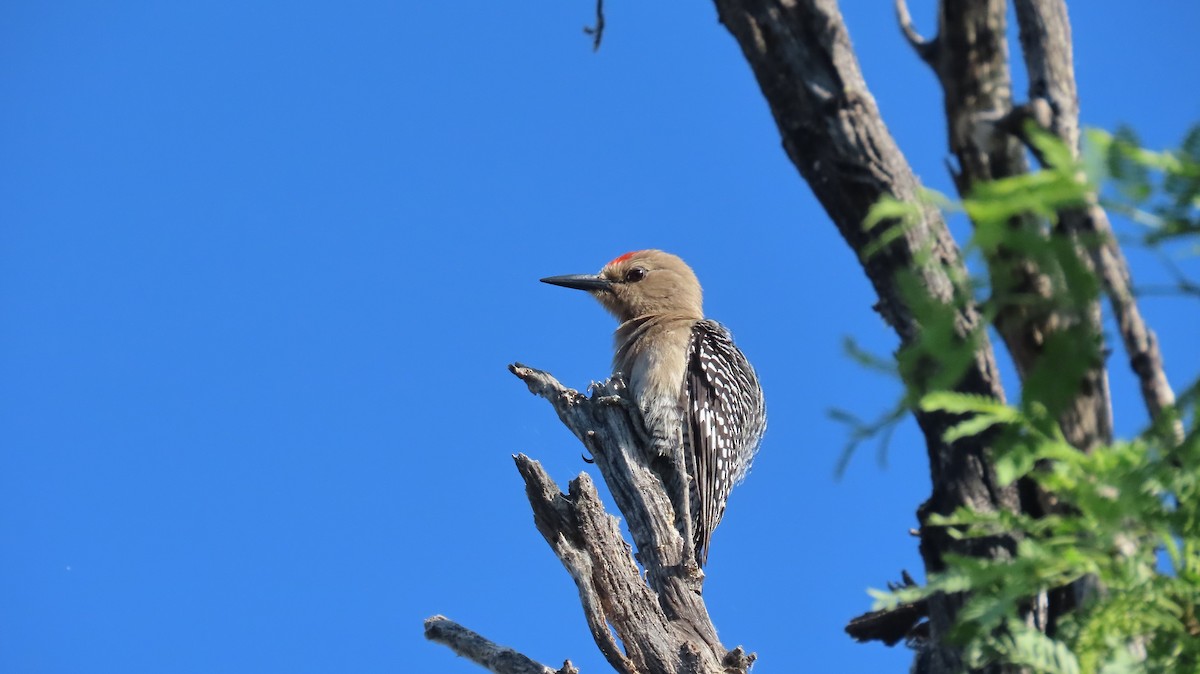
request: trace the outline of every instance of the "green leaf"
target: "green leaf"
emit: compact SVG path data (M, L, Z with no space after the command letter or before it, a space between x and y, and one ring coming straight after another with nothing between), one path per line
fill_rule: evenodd
M871 207L863 223L864 230L869 231L887 220L910 221L921 218L921 207L917 204L900 200L889 194L885 194Z
M920 402L920 408L926 412L938 411L961 414L972 412L994 416L1006 421L1016 420L1020 416L1017 411L991 397L947 391L935 391L925 395Z
M948 443L952 443L962 438L976 436L995 425L1009 421L994 415L979 414L950 427L943 435L943 440Z
M1008 627L1010 634L999 638L997 642L998 649L1009 663L1025 666L1043 674L1079 674L1080 668L1079 661L1067 645L1015 620L1009 622Z
M1022 448L1014 448L1002 453L993 461L997 479L1001 486L1006 486L1029 473L1036 465L1037 457L1035 453L1026 451Z
M1038 516L1001 509L977 512L963 505L947 516L931 514L923 521L956 542L941 556L945 567L922 587L872 593L881 609L941 592L962 593L963 603L950 635L969 667L1012 664L1026 671L1048 674L1099 674L1200 672L1200 448L1200 381L1182 387L1176 403L1139 436L1078 451L1067 442L1059 423L1090 384L1086 373L1104 367L1107 353L1101 337L1082 319L1100 297L1103 288L1088 261L1088 251L1112 241L1053 226L1060 211L1096 202L1100 178L1112 177L1102 203L1109 212L1126 214L1144 228L1143 241L1153 244L1172 239L1194 247L1200 236L1200 125L1194 126L1176 151L1154 152L1143 149L1128 129L1113 135L1089 130L1082 164L1055 136L1031 130L1030 138L1048 169L976 186L962 205L976 226L968 250L989 265L982 277L951 276L952 296L932 296L921 276L924 266L938 263L932 250L920 251L896 280L900 295L920 328L896 355L897 368L907 388L899 413L912 407L949 416L943 438L951 443L986 432L991 465L1001 486L1026 477L1055 508ZM986 332L982 327L964 333L962 317L968 302L981 306L985 325L1007 317L1063 319L1036 344L1037 364L1023 375L1020 406L1006 405L996 399L957 392ZM1030 627L1023 617L1044 591L1068 587L1086 577L1107 590L1058 617L1052 638ZM882 204L868 227L917 221L934 198L924 193L911 204ZM841 412L835 416L850 427L851 445L893 427L892 418L871 422ZM848 341L849 356L876 370L892 371L889 359L869 354ZM1003 540L1012 557L977 557L966 553L991 548ZM876 230L872 235L885 244L905 232ZM1049 284L1029 284L1031 269ZM1181 288L1190 288L1182 271L1174 270ZM1145 646L1136 658L1130 655L1133 642ZM1180 423L1185 427L1182 443L1173 429Z
M862 367L891 376L898 376L898 367L894 359L882 357L872 353L863 348L850 336L845 336L842 343L843 351L853 360Z
M1129 127L1120 127L1112 138L1108 148L1107 165L1109 175L1115 180L1120 191L1128 198L1136 203L1144 201L1148 198L1152 190L1149 178L1149 171L1144 162L1140 162L1135 151L1139 144L1137 134Z
M1076 167L1076 161L1070 148L1056 135L1042 128L1035 122L1031 120L1025 124L1025 130L1031 144L1037 149L1049 168L1061 171L1074 171Z

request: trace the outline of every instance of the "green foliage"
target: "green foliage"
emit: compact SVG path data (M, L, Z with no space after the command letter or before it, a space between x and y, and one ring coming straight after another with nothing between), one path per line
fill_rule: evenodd
M1153 152L1140 147L1138 137L1131 129L1123 128L1113 134L1091 129L1087 134L1089 152L1086 156L1086 164L1094 175L1105 171L1112 178L1118 197L1102 199L1102 204L1110 211L1123 214L1145 227L1144 243L1153 244L1200 234L1200 124L1189 130L1178 150Z
M907 400L901 400L891 408L872 421L866 421L850 411L838 408L828 409L828 415L832 420L847 426L847 442L840 456L835 469L835 476L840 477L860 444L867 440L876 439L878 448L877 458L881 466L886 464L887 449L896 426L907 416L910 406ZM843 341L843 348L847 356L866 369L874 371L889 377L896 377L898 373L897 366L892 360L875 355L864 349L851 338L847 337Z
M1033 241L1013 242L1002 231L1011 218L1032 213L1053 220L1060 209L1085 205L1089 186L1075 173L1073 163L1062 166L1050 166L1044 170L976 185L971 195L963 201L965 211L978 226L983 225L986 237L977 236L975 243L987 249L1002 242L1008 245L1019 243L1027 248Z
M922 326L922 334L896 357L907 389L900 405L953 416L958 420L942 436L948 444L987 433L996 477L1005 486L1020 480L1057 505L1050 513L978 512L963 508L946 517L932 516L929 522L957 540L1003 537L1017 542L1011 557L1000 559L947 555L945 571L931 576L925 586L872 592L879 610L942 593L966 593L951 638L960 644L970 667L1003 662L1046 673L1200 672L1200 431L1200 382L1192 383L1160 421L1136 436L1082 453L1070 445L1057 424L1060 413L1076 393L1081 377L1101 359L1101 340L1082 321L1045 335L1038 366L1025 375L1019 405L953 392L982 332L963 335L953 319L966 295L951 303L939 303L918 291L917 270L899 280L904 297ZM1140 148L1132 132L1088 132L1089 146L1081 163L1054 137L1031 129L1031 142L1045 170L976 187L960 206L976 226L967 250L977 252L989 266L988 294L978 301L989 320L1007 311L1081 313L1099 297L1101 285L1077 247L1095 245L1060 232L1055 219L1065 209L1087 206L1099 193L1108 209L1128 214L1145 228L1144 243L1193 242L1200 228L1200 130L1191 130L1178 150L1154 153ZM1077 590L1082 587L1099 588L1045 633L1026 622L1031 607L1052 592ZM887 222L902 235L931 203L946 209L945 199L926 195L921 205L890 203L873 212L872 228ZM1035 264L1052 286L1035 297L1017 284L1010 288L1003 266L1011 259ZM878 359L857 351L856 360L883 371ZM858 421L859 443L878 426ZM1177 422L1186 429L1181 443L1173 427ZM979 281L959 280L964 289Z
M1200 672L1200 435L1193 430L1182 445L1173 446L1168 436L1151 431L1131 441L1117 442L1085 454L1070 447L1054 424L988 400L946 393L933 393L921 400L922 408L967 415L1006 427L1003 441L994 444L996 467L1005 482L1027 477L1066 507L1061 512L1038 518L1020 512L979 513L964 508L947 517L932 517L930 525L946 527L955 538L977 538L1008 534L1018 538L1016 554L1011 559L947 558L948 569L923 587L876 595L879 608L940 592L969 591L954 633L977 664L1000 660L1047 672L1111 672L1127 667L1131 651L1146 650L1137 672ZM1039 594L1091 577L1105 590L1060 621L1054 639L1026 626L1018 616Z
M887 225L878 237L864 249L864 257L869 258L875 256L894 241L922 222L925 208L929 206L948 210L955 208L951 201L943 195L935 191L922 189L914 202L904 201L889 195L885 195L872 205L863 223L864 229L870 231L882 225Z
M843 449L835 468L835 477L841 477L848 466L850 460L861 443L873 439L877 440L877 459L881 466L886 465L887 450L896 427L909 414L909 405L903 400L873 420L867 421L848 411L840 408L831 408L827 413L830 419L847 426L847 442Z
M998 424L1007 424L1017 420L1015 410L990 398L946 391L936 391L925 396L919 404L924 411L941 411L967 416L964 420L947 430L943 438L948 444L961 438L977 435Z

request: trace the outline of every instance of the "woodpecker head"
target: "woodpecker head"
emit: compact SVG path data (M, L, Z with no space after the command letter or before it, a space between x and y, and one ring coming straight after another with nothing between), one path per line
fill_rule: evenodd
M621 322L644 316L666 314L681 314L698 319L703 318L701 287L693 271L677 256L657 250L643 250L624 254L611 261L596 275L568 275L543 278L542 282L565 287L586 290L599 300Z

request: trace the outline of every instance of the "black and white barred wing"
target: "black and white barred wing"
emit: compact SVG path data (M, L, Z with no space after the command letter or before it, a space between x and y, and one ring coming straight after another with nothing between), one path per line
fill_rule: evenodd
M695 324L689 349L687 373L685 377L684 442L689 471L693 477L692 494L695 540L699 563L704 564L712 533L723 516L730 491L745 478L757 451L766 423L762 391L754 371L725 328L716 322L705 320Z

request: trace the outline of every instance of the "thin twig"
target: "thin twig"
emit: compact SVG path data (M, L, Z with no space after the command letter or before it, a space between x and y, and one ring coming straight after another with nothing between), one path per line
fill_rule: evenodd
M583 29L585 33L593 37L593 51L597 51L600 47L605 26L605 18L603 4L603 0L596 0L596 21L594 26L585 26Z
M1177 291L1181 294L1191 294L1200 295L1200 285L1189 279L1180 267L1166 252L1156 246L1153 250L1163 266L1172 276L1175 279Z
M906 40L921 60L933 66L938 46L937 38L928 39L921 36L915 28L905 0L895 0L895 9L898 22Z
M1137 297L1190 297L1200 298L1200 286L1190 282L1181 282L1174 285L1167 285L1169 284L1137 286L1132 288L1132 293Z

